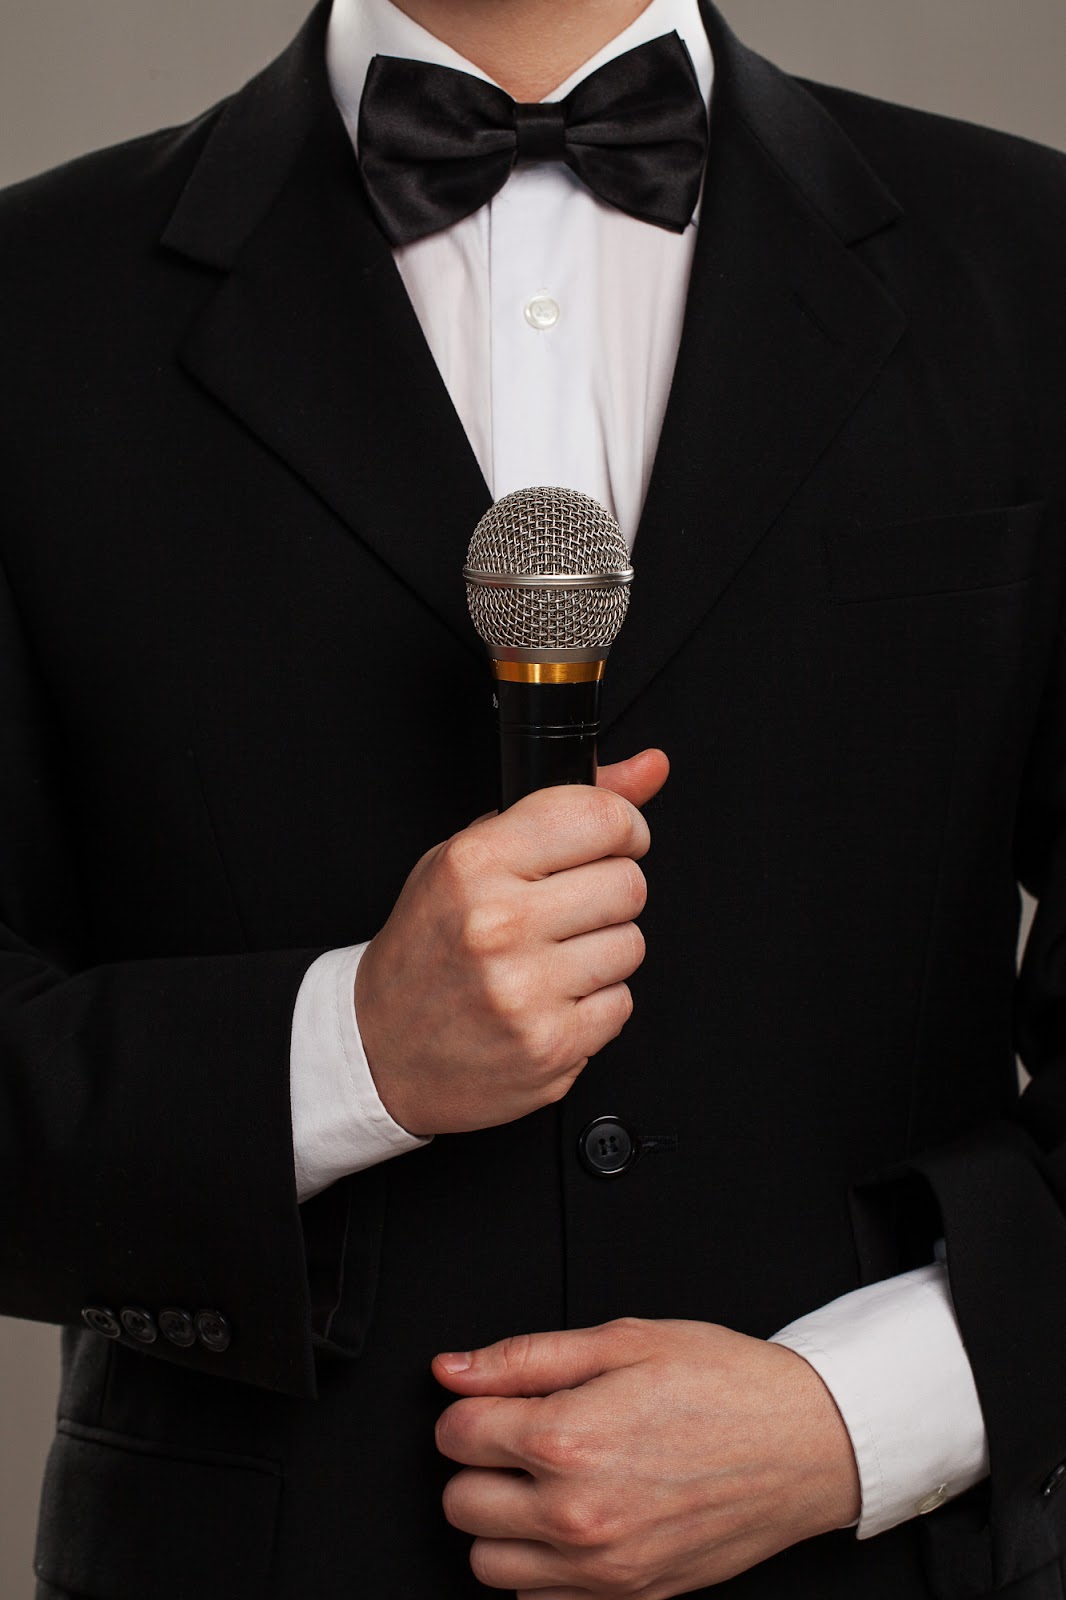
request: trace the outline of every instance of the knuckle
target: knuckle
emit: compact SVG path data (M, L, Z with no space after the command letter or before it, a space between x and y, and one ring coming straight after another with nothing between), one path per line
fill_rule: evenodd
M644 909L647 902L648 887L646 877L642 869L636 861L628 857L619 859L619 868L624 873L626 901L632 916L638 916Z
M628 957L630 964L630 971L635 971L642 963L645 958L647 949L645 937L640 928L634 923L629 923L626 927L626 935L630 946Z
M645 1350L648 1344L649 1326L645 1320L634 1316L623 1316L602 1324L598 1330L599 1336L607 1346L613 1359L624 1361L635 1357Z
M498 1346L498 1360L506 1372L514 1371L524 1375L536 1355L532 1335L523 1333L506 1337Z
M462 1523L462 1487L459 1483L460 1474L455 1474L447 1483L442 1494L442 1505L446 1520L453 1526L461 1529Z
M568 1495L554 1511L551 1518L552 1529L563 1543L581 1549L592 1549L602 1544L608 1535L608 1519L601 1508L575 1495Z
M633 1013L633 1002L631 992L625 983L617 983L608 990L601 991L604 1009L597 1014L589 1055L595 1055L622 1032Z
M526 1055L530 1034L530 997L521 980L521 976L510 962L498 957L486 957L483 969L482 1002L486 1011L515 1053Z
M615 1549L608 1547L597 1551L585 1571L585 1577L595 1583L596 1587L613 1596L621 1597L638 1596L645 1592L646 1575L641 1565L634 1559Z
M504 903L491 901L481 901L468 907L462 919L459 941L465 954L479 960L500 955L512 947L515 935L515 919L512 908Z
M476 869L479 846L468 831L462 831L452 836L439 847L436 858L438 869L448 881L457 884L464 884Z
M633 1002L631 992L626 984L619 983L612 986L610 990L600 991L605 997L605 1008L597 1020L596 1036L594 1042L595 1047L590 1053L595 1054L620 1035L631 1017L633 1010Z
M607 789L589 790L590 811L594 826L608 844L622 844L628 842L633 832L634 807L622 797Z
M494 1563L489 1543L480 1539L476 1539L471 1548L469 1560L474 1577L485 1586L492 1586L494 1578Z
M470 1404L466 1401L455 1401L441 1413L435 1425L435 1439L438 1450L446 1456L456 1459L462 1452L469 1434Z
M568 1499L552 1518L552 1531L563 1544L572 1544L580 1550L591 1549L599 1542L599 1523L591 1509L575 1499Z
M536 1467L545 1472L567 1475L580 1474L591 1469L594 1464L587 1441L579 1434L562 1427L546 1425L532 1431L527 1442L527 1453Z
M526 1054L529 1064L538 1076L555 1078L560 1066L560 1042L555 1028L549 1023L534 1023L530 1027L526 1040Z
M562 1101L569 1093L576 1079L588 1063L588 1057L584 1057L553 1079L545 1091L544 1104L556 1104Z
M533 824L541 842L545 843L557 835L570 835L588 826L590 805L595 808L597 791L574 785L560 785L544 789L518 802L519 806L531 808Z
M648 1320L632 1315L625 1315L614 1319L602 1325L603 1331L618 1337L625 1337L630 1340L637 1336L643 1337L648 1329Z
M434 1431L436 1446L439 1452L447 1456L455 1443L453 1426L449 1407L437 1420Z
M633 996L627 984L623 983L617 986L617 996L615 1002L615 1030L611 1037L617 1037L622 1031L632 1016L634 1008Z

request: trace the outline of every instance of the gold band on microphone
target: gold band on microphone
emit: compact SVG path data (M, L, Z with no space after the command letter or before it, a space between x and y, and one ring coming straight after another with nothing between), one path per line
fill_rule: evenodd
M605 660L552 662L546 661L531 662L493 659L491 666L496 680L516 683L560 685L601 681L604 675Z

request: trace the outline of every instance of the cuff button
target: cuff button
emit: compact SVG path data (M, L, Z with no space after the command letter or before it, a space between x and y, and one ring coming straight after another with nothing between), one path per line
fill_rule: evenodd
M197 1337L196 1330L192 1316L187 1311L177 1308L168 1308L161 1310L158 1320L159 1329L170 1343L180 1348L188 1348L195 1345Z
M122 1326L133 1339L142 1344L147 1345L154 1343L157 1338L157 1329L152 1315L141 1307L127 1307L122 1309L120 1316Z
M226 1319L219 1312L212 1310L202 1310L196 1314L195 1321L196 1332L203 1346L213 1353L221 1353L227 1350L231 1342L231 1329Z
M1051 1498L1061 1487L1066 1478L1066 1462L1062 1462L1051 1472L1041 1487L1041 1493L1044 1498Z
M918 1502L915 1507L915 1515L925 1515L939 1508L947 1498L947 1486L942 1484Z
M82 1309L81 1314L83 1320L90 1329L104 1337L113 1340L121 1337L121 1327L119 1322L112 1311L106 1307L90 1306Z

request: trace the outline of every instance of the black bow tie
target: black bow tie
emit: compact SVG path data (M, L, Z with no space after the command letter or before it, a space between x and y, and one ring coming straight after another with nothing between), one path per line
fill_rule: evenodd
M377 221L394 247L440 231L481 208L501 189L517 162L565 162L598 197L639 219L680 233L687 227L698 198L707 144L707 112L689 53L675 32L621 55L588 76L562 102L521 105L495 85L452 68L378 55L370 63L360 108L358 142L360 167Z

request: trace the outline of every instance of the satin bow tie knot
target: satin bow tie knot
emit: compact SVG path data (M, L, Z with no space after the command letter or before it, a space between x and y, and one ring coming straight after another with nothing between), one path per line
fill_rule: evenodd
M525 104L515 102L514 117L517 163L530 162L566 162L566 116L562 102Z
M563 101L521 105L494 84L453 68L377 55L369 66L360 108L358 134L359 164L374 215L392 246L400 246L437 232L480 209L501 189L517 163L564 162L598 198L644 221L681 233L690 221L698 198L707 146L707 111L689 54L675 32L615 58L584 79Z

